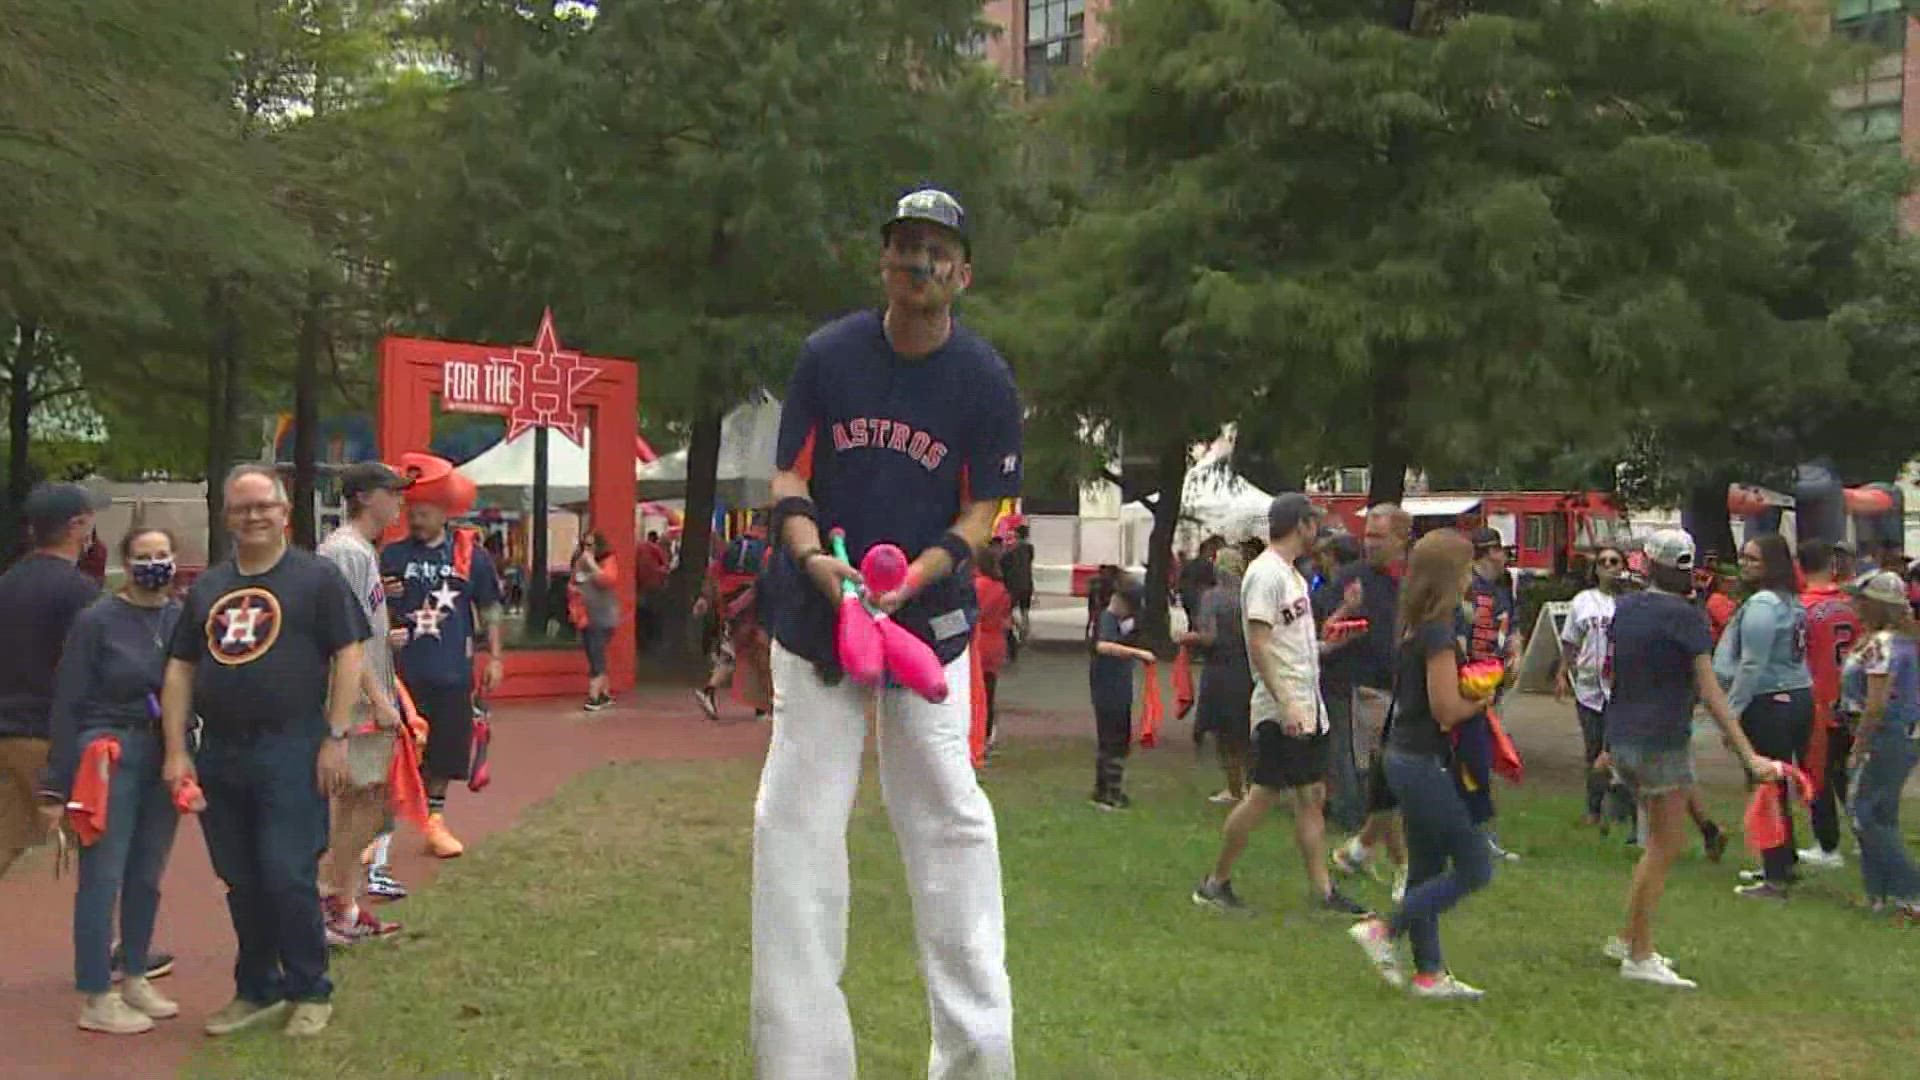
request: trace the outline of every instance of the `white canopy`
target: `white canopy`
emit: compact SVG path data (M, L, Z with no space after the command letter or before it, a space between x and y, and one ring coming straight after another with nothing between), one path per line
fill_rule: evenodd
M776 452L781 412L781 402L762 390L726 414L722 421L720 451L716 471L719 501L734 506L753 506L767 503ZM681 448L635 468L640 498L646 499L685 498L687 477L687 450Z
M458 472L474 482L482 499L492 504L523 508L531 506L534 471L535 441L533 430L529 429L510 441L502 440L458 468ZM590 454L585 447L550 429L548 440L547 480L549 505L555 507L587 501L590 481Z
M1403 499L1401 506L1409 514L1415 517L1440 516L1457 517L1471 512L1480 506L1482 500L1476 497L1441 497L1413 496Z

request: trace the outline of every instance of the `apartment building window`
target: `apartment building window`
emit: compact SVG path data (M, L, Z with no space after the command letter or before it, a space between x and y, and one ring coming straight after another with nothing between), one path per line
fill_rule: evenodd
M1859 42L1890 51L1898 51L1904 47L1907 19L1903 0L1838 0L1834 9L1834 28L1836 33Z
M1026 65L1026 82L1029 93L1035 96L1045 96L1057 88L1061 72L1080 69L1084 62L1084 44L1085 0L1027 0Z

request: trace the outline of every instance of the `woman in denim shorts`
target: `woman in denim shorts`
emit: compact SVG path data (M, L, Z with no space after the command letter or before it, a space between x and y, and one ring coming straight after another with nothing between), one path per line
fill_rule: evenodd
M1916 644L1917 627L1899 574L1880 570L1856 586L1855 608L1869 636L1848 658L1843 670L1843 698L1856 729L1849 763L1850 790L1847 804L1860 847L1861 872L1869 906L1877 913L1893 914L1908 924L1920 922L1920 873L1909 858L1899 825L1901 793L1920 756L1920 745L1915 742L1916 724L1920 724L1920 645Z
M1694 542L1684 530L1668 529L1654 533L1646 543L1649 589L1619 599L1611 626L1613 690L1602 717L1612 767L1637 801L1646 830L1645 845L1628 890L1625 932L1605 943L1604 954L1620 962L1623 979L1688 990L1698 985L1674 972L1669 961L1652 950L1651 923L1672 864L1685 846L1689 799L1696 782L1689 747L1694 700L1699 697L1750 775L1773 779L1781 772L1777 763L1757 757L1714 674L1711 659L1713 640L1705 613L1688 601L1695 558Z

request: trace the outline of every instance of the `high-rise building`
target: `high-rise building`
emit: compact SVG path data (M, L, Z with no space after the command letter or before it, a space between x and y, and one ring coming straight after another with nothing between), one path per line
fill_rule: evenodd
M984 42L984 55L1009 78L1023 84L1031 97L1044 97L1084 68L1087 58L1098 46L1102 37L1101 18L1108 5L1107 0L989 0L983 6L983 17L1000 31Z

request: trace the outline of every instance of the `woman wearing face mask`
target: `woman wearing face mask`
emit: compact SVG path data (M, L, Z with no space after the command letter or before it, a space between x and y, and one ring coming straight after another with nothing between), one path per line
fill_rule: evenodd
M1868 638L1846 658L1842 674L1844 708L1853 720L1855 736L1849 761L1850 789L1847 804L1860 847L1860 867L1868 902L1874 913L1893 914L1908 924L1920 923L1920 875L1909 856L1899 826L1900 795L1920 756L1915 737L1920 730L1920 635L1899 574L1881 570L1869 576L1856 590L1855 605Z
M1739 555L1740 576L1751 591L1717 645L1713 665L1718 680L1728 687L1727 698L1755 752L1780 762L1796 760L1811 731L1814 717L1811 673L1806 660L1806 612L1799 600L1794 558L1785 538L1770 533L1745 542ZM1785 844L1764 852L1762 878L1737 887L1738 894L1757 899L1784 900L1794 875L1795 846L1790 813ZM1792 792L1782 791L1790 806Z
M77 617L66 641L56 683L53 711L53 744L47 776L47 793L64 801L73 798L82 756L97 739L116 739L120 751L106 788L107 816L104 833L80 851L74 915L75 981L84 999L78 1023L82 1029L113 1034L135 1034L152 1029L156 1020L178 1016L178 1006L158 993L146 977L129 976L115 992L110 973L114 909L118 902L125 971L145 971L160 898L159 886L173 842L178 816L161 774L162 758L158 700L170 640L182 606L169 595L174 573L174 542L166 531L134 527L119 548L128 579L118 592L102 599Z

